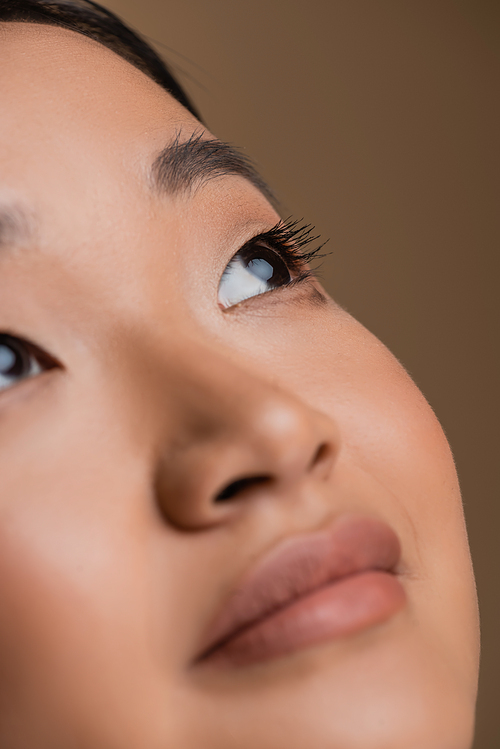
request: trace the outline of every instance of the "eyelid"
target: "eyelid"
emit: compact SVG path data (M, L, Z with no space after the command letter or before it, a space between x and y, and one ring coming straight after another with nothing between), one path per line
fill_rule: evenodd
M225 315L237 315L240 310L243 313L247 309L247 315L250 310L259 310L259 305L267 307L271 304L277 305L282 305L287 303L294 303L298 300L293 291L301 295L300 299L305 294L315 300L320 299L324 302L324 297L317 291L315 286L310 286L306 283L315 277L315 273L306 269L300 275L292 279L288 284L274 288L254 296L246 298L232 305L226 307L219 304L221 312Z
M281 220L270 229L255 236L243 245L240 252L247 246L260 242L277 253L289 264L292 271L304 270L311 260L324 258L328 253L321 253L322 249L328 241L328 239L310 251L304 251L307 246L320 239L320 235L314 235L314 226L310 224L304 224L302 219L295 220L290 217L285 220ZM310 276L312 271L308 271Z

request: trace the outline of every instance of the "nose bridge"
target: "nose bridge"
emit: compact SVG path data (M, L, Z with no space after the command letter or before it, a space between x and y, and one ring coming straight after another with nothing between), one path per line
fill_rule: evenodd
M338 448L338 430L331 419L312 408L301 399L258 372L256 366L235 360L232 353L198 340L190 340L169 361L167 422L169 433L162 448L158 487L164 511L177 526L194 527L213 524L226 512L220 513L221 500L240 498L242 488L247 499L251 498L252 488L264 482L278 495L282 489L301 482L314 473L325 472Z

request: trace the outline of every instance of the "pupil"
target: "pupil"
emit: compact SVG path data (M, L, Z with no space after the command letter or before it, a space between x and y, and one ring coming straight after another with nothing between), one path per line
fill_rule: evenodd
M255 276L264 281L269 281L272 277L274 273L274 270L271 264L262 258L257 258L250 261L247 267Z
M244 258L247 270L256 278L274 288L287 284L290 280L290 273L288 267L281 257L273 251L263 247L257 248L254 246L250 246Z
M10 346L0 344L0 375L7 376L22 375L23 367L23 361L21 356Z

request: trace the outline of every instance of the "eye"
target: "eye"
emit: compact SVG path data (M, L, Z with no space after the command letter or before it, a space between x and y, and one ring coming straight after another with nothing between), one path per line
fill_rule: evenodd
M284 259L275 251L266 246L256 238L248 243L234 255L224 271L219 285L218 296L220 305L224 308L228 308L250 298L288 284L292 281L291 273Z
M54 365L47 361L42 361L47 358L32 345L20 339L4 334L0 334L0 392L15 385L23 380L34 377Z

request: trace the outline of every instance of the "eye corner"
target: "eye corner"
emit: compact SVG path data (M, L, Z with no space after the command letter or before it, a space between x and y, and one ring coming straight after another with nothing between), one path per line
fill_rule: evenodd
M15 335L10 332L1 332L0 337L0 394L9 391L27 381L34 380L53 369L63 369L62 364L53 356L29 339Z

